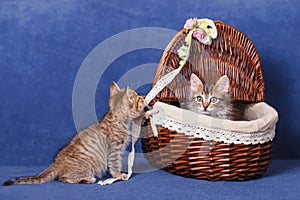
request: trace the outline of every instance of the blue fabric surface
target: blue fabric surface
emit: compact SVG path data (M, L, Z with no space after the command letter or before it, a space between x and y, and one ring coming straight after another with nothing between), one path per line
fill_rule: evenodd
M300 183L300 160L276 160L272 162L266 174L259 179L242 182L215 182L185 178L171 174L161 170L154 171L136 174L128 181L118 182L108 186L100 186L95 184L91 185L72 185L59 182L54 182L38 185L27 185L5 186L0 186L0 200L28 199L33 200L41 200L68 199L72 200L99 199L169 199L187 199L191 200L195 199L249 199L253 200L268 199L276 199L296 200L300 199L299 187ZM37 173L45 167L40 166L38 167L28 166L2 166L0 169L0 180L1 182L12 176L19 176Z

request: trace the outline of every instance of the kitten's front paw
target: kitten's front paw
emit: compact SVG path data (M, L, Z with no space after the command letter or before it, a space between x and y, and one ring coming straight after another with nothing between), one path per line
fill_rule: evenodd
M104 181L99 181L97 184L104 186L105 185L109 185L117 181L124 180L128 180L130 176L126 175L128 174L123 173L121 174L117 177L115 178L111 178L107 179Z
M122 172L120 179L123 180L128 180L129 178L129 176L127 174L123 173Z
M99 181L97 184L104 186L105 185L109 185L113 183L119 179L113 178L108 178L110 179L106 179L105 181Z

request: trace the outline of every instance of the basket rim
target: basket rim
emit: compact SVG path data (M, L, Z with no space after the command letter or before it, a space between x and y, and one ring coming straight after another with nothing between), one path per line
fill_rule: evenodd
M234 121L226 119L220 119L207 116L160 102L156 102L151 113L153 113L150 119L152 129L155 136L157 136L157 130L155 130L155 125L160 125L165 128L190 136L218 142L232 143L237 144L251 144L264 143L270 141L272 141L275 136L275 129L278 118L278 114L276 110L264 102L248 104L245 111L249 121Z

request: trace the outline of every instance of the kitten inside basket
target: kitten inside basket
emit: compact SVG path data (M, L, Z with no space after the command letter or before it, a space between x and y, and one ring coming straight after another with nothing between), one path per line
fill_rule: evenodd
M190 78L190 95L180 103L180 107L197 113L207 115L213 117L222 119L237 120L242 120L243 106L236 103L233 103L232 98L232 94L229 90L230 83L229 78L225 75L221 76L216 80L210 79L203 81L195 74L193 72Z

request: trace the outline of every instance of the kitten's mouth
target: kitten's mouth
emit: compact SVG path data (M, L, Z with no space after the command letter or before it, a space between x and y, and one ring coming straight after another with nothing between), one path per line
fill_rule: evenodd
M202 114L209 115L210 112L206 110L201 112L204 113Z
M143 109L142 111L137 113L133 112L131 112L129 116L133 119L131 120L135 120L140 118L144 116L145 115L145 111Z

